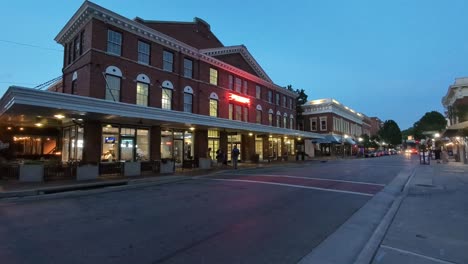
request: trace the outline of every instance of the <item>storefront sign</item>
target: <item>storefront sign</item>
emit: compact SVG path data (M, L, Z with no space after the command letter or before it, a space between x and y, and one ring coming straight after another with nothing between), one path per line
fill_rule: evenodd
M232 100L237 102L249 104L250 103L250 99L245 97L240 96L235 94L230 94L229 96L229 100Z

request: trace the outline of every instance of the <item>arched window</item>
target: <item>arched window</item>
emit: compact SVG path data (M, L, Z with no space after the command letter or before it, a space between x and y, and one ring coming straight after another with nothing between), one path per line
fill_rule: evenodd
M110 66L106 68L105 75L106 87L105 100L113 101L115 102L119 102L120 100L121 83L122 73L120 69L114 66Z
M213 92L210 95L210 116L214 117L218 117L219 113L218 110L219 98L217 94Z
M173 85L169 80L168 82L167 80L163 82L161 86L162 88L162 109L166 109L171 110L172 108L172 101L173 89L174 89Z
M262 124L262 109L261 105L257 105L256 108L256 123L258 124Z
M137 83L136 96L136 101L137 105L139 105L148 106L149 90L149 88L150 80L148 76L144 74L139 74L136 79Z
M190 86L186 86L184 89L184 112L187 112L192 113L193 111L193 90Z
M283 118L283 127L286 128L287 128L287 124L288 124L287 120L288 118L288 114L286 113L284 113Z
M276 125L277 127L281 127L281 115L280 111L277 111L276 116Z

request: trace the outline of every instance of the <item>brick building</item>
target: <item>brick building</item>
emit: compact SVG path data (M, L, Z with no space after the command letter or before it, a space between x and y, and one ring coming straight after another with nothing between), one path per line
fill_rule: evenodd
M343 149L349 154L356 153L357 143L362 135L371 133L372 129L372 119L340 103L334 99L329 98L310 101L303 106L304 111L303 113L305 126L304 130L325 135L325 139L306 141L306 149L310 152L314 149L320 148L321 153L328 155L343 153ZM319 143L316 145L313 143Z
M211 31L210 25L197 17L193 22L166 22L145 20L141 18L129 19L86 0L54 39L64 46L63 73L62 82L57 83L46 92L18 87L10 87L0 102L3 109L1 119L10 136L26 135L28 131L48 128L57 131L56 149L60 150L63 161L80 160L90 163L109 161L140 161L173 158L180 165L187 161L197 161L201 158L214 158L216 149L222 149L230 155L230 150L236 143L241 151L240 159L244 161L254 159L256 153L262 160L293 154L303 138L321 138L317 133L295 130L295 99L297 94L273 83L244 45L224 46Z

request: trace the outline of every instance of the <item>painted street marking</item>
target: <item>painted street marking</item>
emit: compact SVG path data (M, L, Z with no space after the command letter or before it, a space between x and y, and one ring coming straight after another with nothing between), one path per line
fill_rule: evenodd
M265 181L257 180L252 180L230 179L226 179L204 178L207 180L222 181L241 182L254 183L265 184L282 186L299 188L317 190L322 191L335 192L342 193L359 195L368 196L373 196L373 194L358 192L342 190L326 188L324 188L309 186L293 184L282 183Z
M228 179L245 180L259 182L266 182L284 184L288 184L296 186L301 186L312 187L320 189L334 190L345 191L355 193L361 193L373 195L377 193L383 189L384 185L367 184L355 183L347 181L332 180L318 179L303 177L295 176L285 177L278 175L271 175L267 176L263 175L241 175L229 176L218 176L214 179Z
M385 184L369 183L365 182L353 181L342 180L328 179L323 178L307 177L298 176L280 175L267 175L264 174L260 175L254 175L256 176L275 177L279 177L277 176L290 178L309 179L327 181L342 182L359 184L370 185L381 186L385 186Z
M429 260L439 263L448 264L456 264L458 263L446 261L444 260L431 257L420 254L405 250L388 246L384 245L382 245L379 247L383 248L399 252L404 254L411 255Z

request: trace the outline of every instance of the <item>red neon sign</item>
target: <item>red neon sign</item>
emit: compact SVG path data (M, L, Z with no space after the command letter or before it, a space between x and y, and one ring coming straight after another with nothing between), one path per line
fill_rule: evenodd
M245 97L240 96L235 94L230 94L229 97L229 99L237 102L244 103L245 103L249 104L250 103L250 99Z

